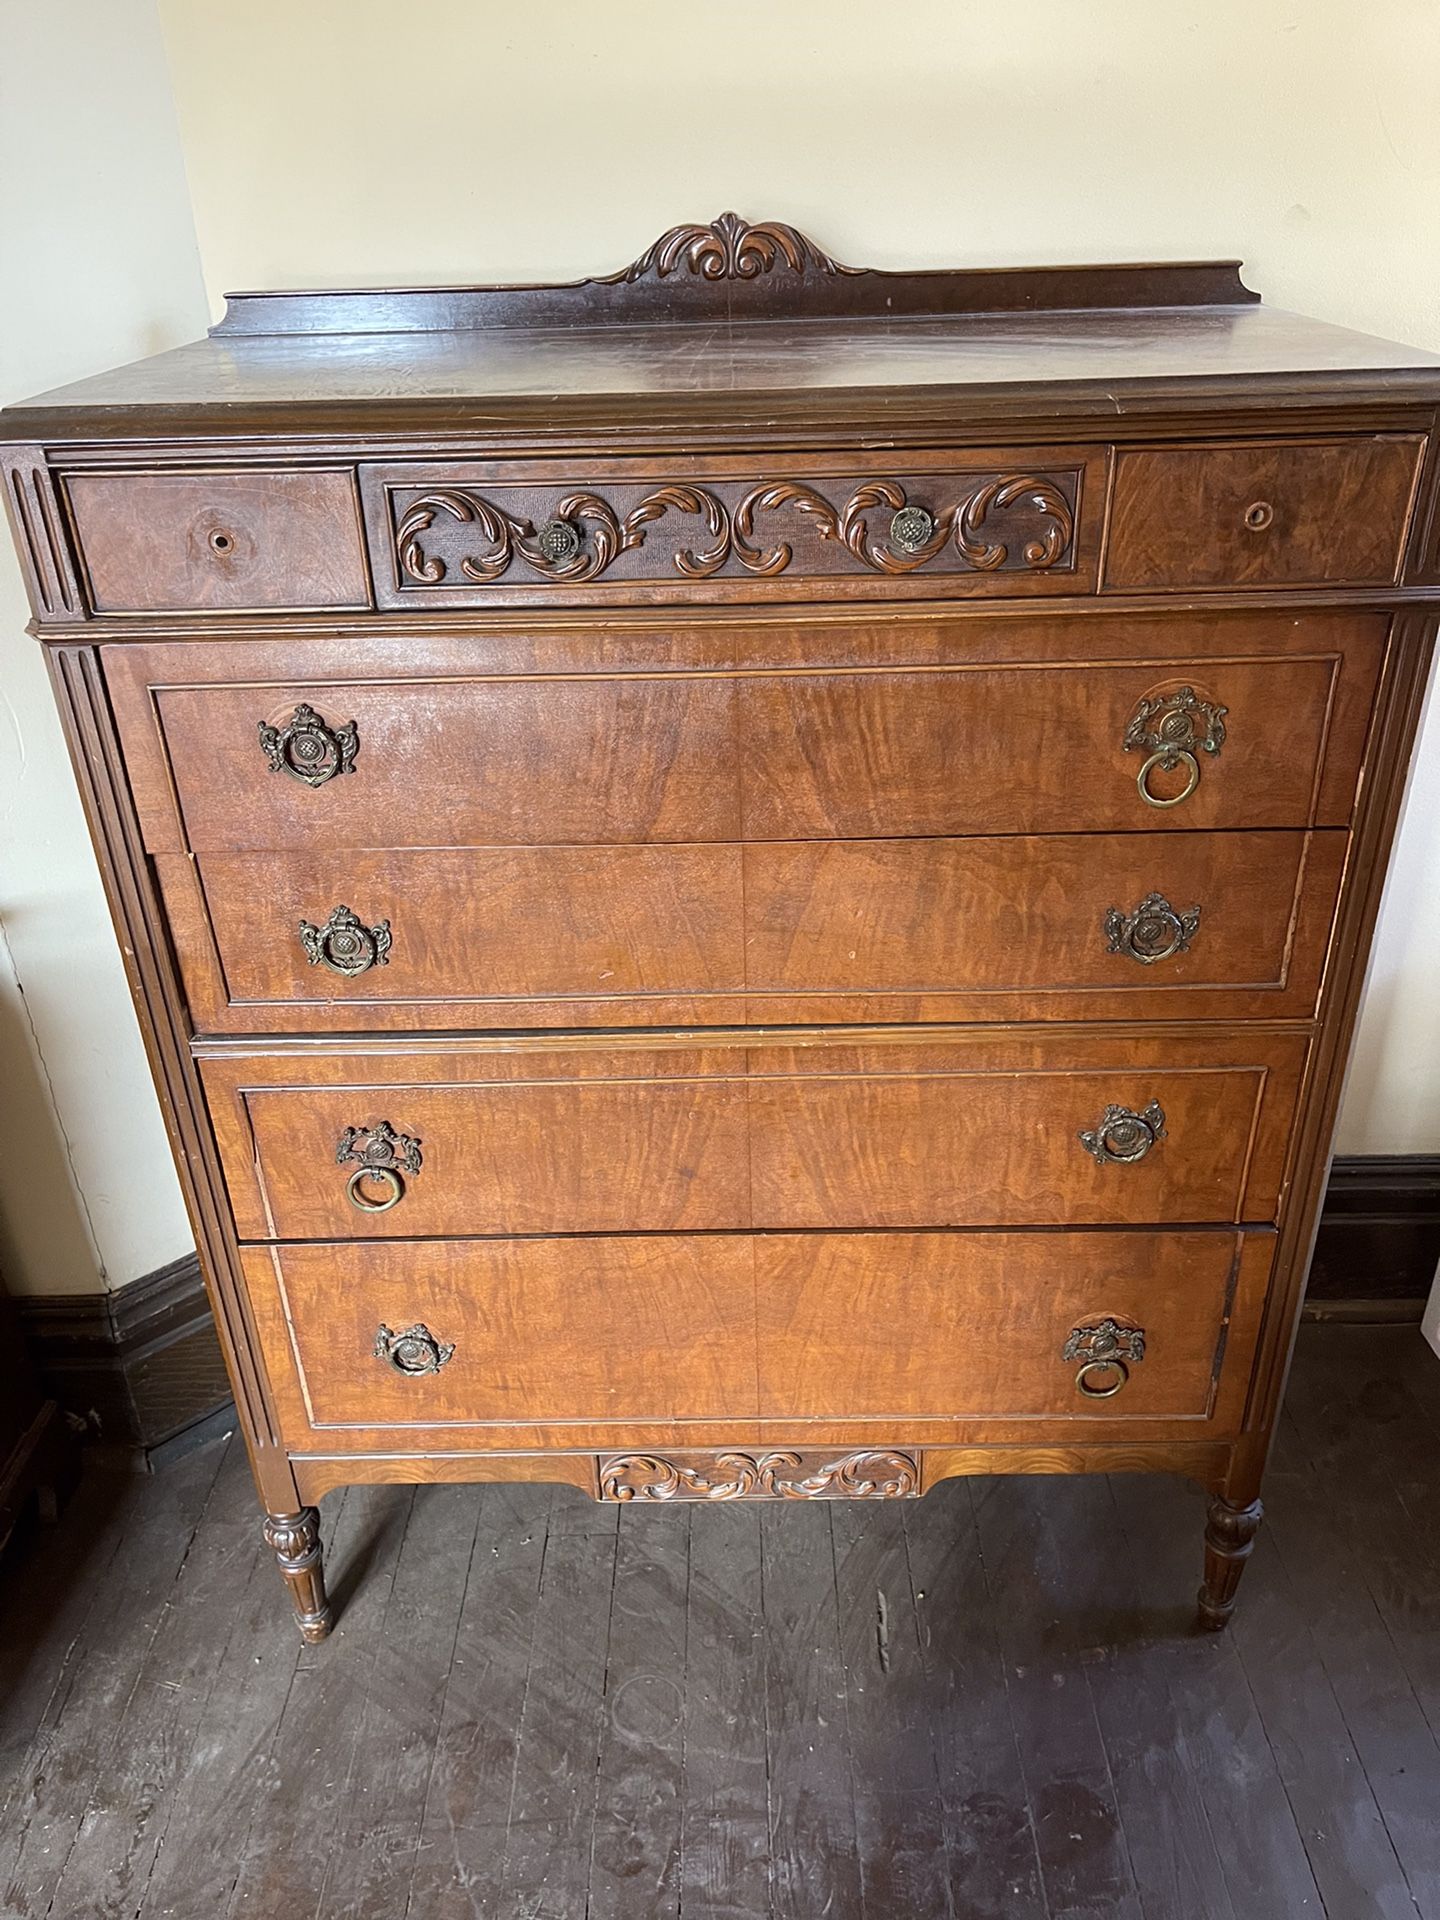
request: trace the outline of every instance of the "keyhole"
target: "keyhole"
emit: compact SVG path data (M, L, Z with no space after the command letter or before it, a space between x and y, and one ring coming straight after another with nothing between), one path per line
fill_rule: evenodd
M1251 531L1263 531L1272 524L1274 517L1274 509L1270 502L1261 500L1254 502L1244 511L1244 523Z
M232 534L222 529L217 529L209 535L209 544L212 550L218 555L224 555L232 551L235 543Z

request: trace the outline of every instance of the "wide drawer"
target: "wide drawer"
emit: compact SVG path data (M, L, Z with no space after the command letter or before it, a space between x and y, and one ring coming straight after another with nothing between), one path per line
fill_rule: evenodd
M721 846L301 852L156 857L192 1006L200 1031L556 1025L784 1024L834 1020L1113 1018L1164 1011L1175 1018L1308 1014L1315 1001L1348 836L1337 831L843 841Z
M973 1031L880 1038L835 1033L800 1046L776 1040L631 1049L602 1042L569 1050L497 1049L250 1054L204 1058L201 1066L241 1238L284 1240L657 1231L1272 1221L1278 1207L1291 1117L1308 1042L1298 1035L1246 1032L1004 1037Z
M463 608L542 601L595 602L641 593L650 600L781 600L813 596L822 585L851 597L902 598L919 594L1065 594L1095 590L1108 448L1071 446L819 456L804 464L692 459L666 468L619 460L583 473L551 460L518 468L490 462L405 462L362 465L360 471L377 605L388 609Z
M151 848L216 852L292 848L395 846L707 843L928 835L1343 825L1348 822L1387 624L1382 616L1312 622L1313 651L1217 659L1188 657L1183 628L1167 636L1171 647L1130 662L1034 662L889 670L577 674L572 676L247 678L241 684L137 682L144 660L111 658L111 681L120 687ZM1085 635L1056 624L1054 645L1077 649ZM1263 644L1275 630L1257 622L1253 642Z
M1104 578L1106 590L1392 583L1398 575L1424 440L1411 435L1288 442L1252 442L1200 447L1125 449L1117 455Z
M508 1443L604 1444L621 1430L660 1437L745 1421L751 1438L799 1422L892 1421L891 1438L979 1425L1203 1423L1237 1414L1274 1238L1223 1232L690 1235L303 1245L245 1251L247 1281L290 1444L303 1444L297 1425L364 1444L366 1435L408 1429L414 1446Z
M98 614L179 610L229 612L283 608L295 610L368 607L369 586L354 478L350 472L309 469L291 472L261 470L132 474L73 473L64 481L90 605Z

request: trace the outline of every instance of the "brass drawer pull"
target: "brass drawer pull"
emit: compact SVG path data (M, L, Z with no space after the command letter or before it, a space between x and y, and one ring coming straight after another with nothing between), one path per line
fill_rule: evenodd
M378 1328L373 1351L374 1357L383 1361L402 1374L416 1376L436 1373L449 1362L455 1351L454 1343L439 1343L424 1323L417 1323L397 1333L382 1323Z
M555 567L564 567L573 562L582 550L582 534L570 519L559 517L550 521L539 531L536 542L539 553L544 562Z
M338 775L353 772L359 744L356 723L352 720L333 730L309 704L296 705L290 720L278 729L264 721L258 722L258 739L273 772L283 772L315 789Z
M1079 1131L1078 1137L1083 1147L1100 1163L1131 1163L1141 1160L1158 1141L1166 1137L1165 1114L1158 1101L1153 1101L1141 1112L1120 1105L1108 1105L1095 1129Z
M1200 782L1199 752L1216 757L1226 740L1225 717L1229 708L1200 699L1188 685L1172 693L1141 699L1128 725L1122 745L1124 752L1143 751L1148 754L1137 775L1137 786L1142 799L1152 807L1164 810L1181 804L1191 796ZM1150 782L1155 771L1168 774L1181 768L1186 772L1182 789L1172 795L1156 794Z
M897 510L891 519L889 533L892 544L908 555L919 554L928 544L936 532L936 521L930 511L923 506L912 503Z
M1082 1361L1075 1379L1076 1390L1083 1396L1090 1398L1110 1398L1122 1390L1130 1376L1130 1365L1143 1362L1147 1350L1144 1328L1122 1326L1110 1317L1096 1323L1073 1327L1063 1347L1062 1358L1066 1361Z
M1104 927L1109 953L1124 953L1142 965L1149 965L1187 951L1198 929L1202 910L1199 905L1178 913L1161 893L1150 893L1129 915L1112 906L1106 913Z
M367 929L350 907L342 905L334 909L323 927L303 920L299 923L299 934L310 965L323 965L332 971L347 976L358 976L373 967L387 965L392 943L390 924L386 919Z
M386 1119L369 1128L346 1127L337 1141L336 1165L358 1162L347 1183L346 1194L352 1206L364 1213L384 1213L399 1203L406 1191L403 1174L418 1175L423 1164L420 1139L396 1131ZM373 1197L377 1186L382 1197Z

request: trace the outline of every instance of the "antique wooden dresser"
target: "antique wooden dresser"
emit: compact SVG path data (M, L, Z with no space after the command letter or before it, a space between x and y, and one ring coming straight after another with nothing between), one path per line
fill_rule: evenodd
M724 218L668 233L624 272L568 286L236 295L210 339L11 409L3 418L7 497L204 1261L272 1543L307 1639L329 1630L315 1501L348 1481L540 1479L607 1501L917 1497L953 1474L1158 1470L1194 1476L1211 1491L1201 1618L1224 1623L1253 1537L1356 1007L1440 606L1435 433L1440 360L1263 308L1231 264L885 274L842 267L790 227Z

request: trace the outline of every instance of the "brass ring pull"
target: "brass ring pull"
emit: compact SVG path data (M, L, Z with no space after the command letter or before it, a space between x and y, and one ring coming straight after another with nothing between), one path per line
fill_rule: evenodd
M1140 699L1130 719L1121 745L1124 752L1140 751L1148 755L1137 776L1137 789L1145 803L1161 811L1182 804L1195 792L1200 780L1199 753L1218 757L1226 739L1226 706L1201 698L1190 685ZM1185 781L1182 790L1169 797L1155 791L1150 778L1157 769L1169 775L1184 767Z
M398 1204L406 1192L404 1175L418 1176L424 1163L419 1138L398 1132L386 1119L367 1127L345 1127L336 1144L336 1165L356 1164L346 1184L346 1197L356 1210L366 1214L383 1214ZM381 1187L384 1197L374 1198L373 1187Z
M1065 1362L1081 1362L1075 1377L1075 1387L1082 1397L1103 1399L1113 1397L1128 1383L1131 1365L1143 1362L1146 1355L1146 1334L1143 1328L1107 1317L1098 1322L1081 1324L1072 1328L1064 1344L1061 1357Z
M1090 1360L1081 1366L1076 1376L1076 1388L1083 1396L1091 1398L1104 1398L1113 1397L1125 1386L1129 1378L1129 1369L1124 1359L1116 1358ZM1091 1376L1113 1376L1106 1385L1091 1384Z
M1141 796L1149 805L1158 809L1166 809L1182 804L1195 791L1200 779L1200 767L1196 756L1187 749L1176 750L1161 748L1150 754L1141 767L1137 776L1137 786ZM1186 769L1186 780L1182 790L1170 797L1159 796L1150 789L1147 779L1154 768L1159 767L1168 772L1181 765Z
M346 1196L352 1206L363 1213L383 1214L395 1206L404 1196L404 1184L398 1172L391 1166L370 1166L362 1165L352 1172L346 1186ZM372 1198L366 1191L366 1182L371 1182L384 1188L384 1197L379 1199Z

